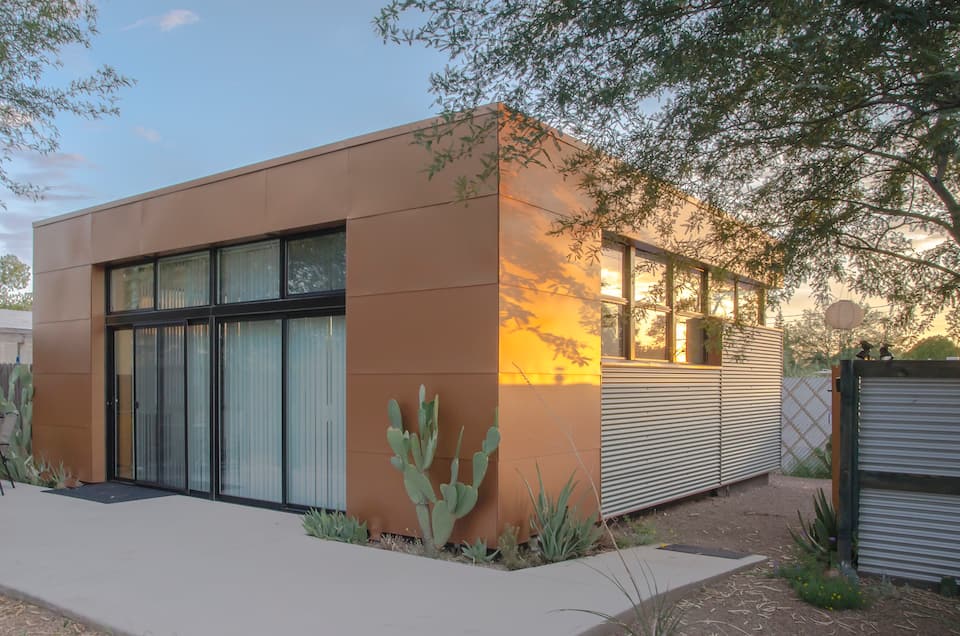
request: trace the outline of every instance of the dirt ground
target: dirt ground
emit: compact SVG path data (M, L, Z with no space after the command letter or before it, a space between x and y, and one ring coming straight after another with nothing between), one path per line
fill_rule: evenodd
M807 518L812 515L813 497L818 488L829 489L829 481L801 479L772 475L770 484L737 491L725 497L707 496L644 513L640 518L655 529L657 542L687 544L768 555L772 561L691 592L676 602L683 615L681 634L697 636L760 634L788 635L960 635L960 599L947 599L933 592L906 586L896 587L874 579L863 579L869 594L877 598L867 610L826 612L800 601L783 579L772 577L772 567L791 556L793 543L786 526L798 527L797 510ZM106 636L99 632L35 606L0 596L0 636Z
M58 614L31 604L0 596L0 636L107 636L101 632L97 631L65 618Z
M683 616L681 633L691 635L733 635L756 634L797 635L869 634L960 635L960 599L949 599L930 591L907 586L896 586L867 577L863 579L868 595L877 598L867 609L828 612L812 606L798 599L785 580L772 575L773 567L792 554L793 542L786 526L798 527L797 510L807 519L813 515L813 496L819 487L829 494L830 481L793 478L772 474L770 484L735 492L727 497L706 497L669 506L645 514L641 518L656 529L658 542L690 544L767 555L772 561L697 590L677 602Z

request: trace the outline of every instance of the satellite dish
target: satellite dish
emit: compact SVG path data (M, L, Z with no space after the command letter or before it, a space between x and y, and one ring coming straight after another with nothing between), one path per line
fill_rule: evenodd
M858 304L849 300L840 300L830 305L825 312L825 322L830 328L837 329L850 330L862 324L864 317L864 309Z

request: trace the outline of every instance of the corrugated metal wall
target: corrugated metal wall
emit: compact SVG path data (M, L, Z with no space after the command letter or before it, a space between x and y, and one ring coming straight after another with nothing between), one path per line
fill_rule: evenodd
M911 492L903 492L865 488L860 491L860 523L858 537L858 568L863 572L934 582L939 582L945 575L960 579L960 550L957 545L957 523L960 518L960 496Z
M613 516L714 487L718 481L720 470L720 370L674 368L613 366L603 368L602 405L601 462L602 506L604 516Z
M782 381L782 333L776 329L750 328L742 331L736 329L725 337L721 379L722 461L721 483L727 484L780 468Z
M722 368L692 368L681 365L649 366L616 363L603 366L602 391L601 477L602 514L608 518L720 486L721 485L780 467L780 388L782 364L781 331L750 327L746 332L729 335Z
M960 477L960 379L910 378L885 378L869 377L862 379L860 393L859 470L891 472Z
M862 377L860 391L859 445L858 470L884 473L960 477L960 378L920 378ZM960 496L955 495L863 488L860 493L858 552L860 569L866 572L937 582L944 576L960 577L960 547L957 542L957 521L960 517Z

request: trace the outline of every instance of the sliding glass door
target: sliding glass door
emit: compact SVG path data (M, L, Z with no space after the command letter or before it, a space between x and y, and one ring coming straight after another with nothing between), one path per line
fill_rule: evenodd
M113 334L114 471L114 477L177 490L209 491L209 329L207 323L188 325L181 324L117 329Z
M222 365L221 370L221 424L220 493L225 495L277 503L282 502L282 319L223 322L221 326Z
M289 503L306 506L342 510L346 506L345 467L346 428L345 423L345 316L326 316L292 319L287 322L286 415L287 498Z
M108 395L111 405L109 477L189 493L208 493L210 497L342 510L346 507L345 469L346 317L346 232L342 227L143 259L106 268L109 345Z

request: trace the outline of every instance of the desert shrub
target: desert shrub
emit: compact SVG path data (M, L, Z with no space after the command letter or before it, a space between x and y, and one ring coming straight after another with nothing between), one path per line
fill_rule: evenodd
M536 535L536 543L543 559L548 562L558 562L582 556L594 547L602 534L602 530L598 528L591 517L579 517L576 507L570 508L570 500L576 487L572 474L555 500L545 492L539 466L537 466L539 493L535 496L527 483L527 487L534 509L534 515L530 521L532 530Z
M498 550L502 564L509 570L515 570L530 567L539 564L539 558L528 549L519 543L519 527L512 525L507 525L498 539Z
M841 572L834 570L824 570L822 563L807 556L796 564L781 568L780 573L791 585L801 599L817 607L829 610L858 609L865 607L866 599L858 579L853 571Z
M320 538L356 544L364 544L368 542L368 532L366 522L359 522L354 516L348 516L341 512L330 512L312 509L303 516L303 528L308 535Z
M500 552L496 549L493 553L489 553L486 543L483 539L478 538L475 543L471 544L465 541L461 547L461 555L474 564L483 563L491 563L496 556Z
M792 528L788 529L797 547L804 553L827 565L835 564L837 555L838 521L836 512L821 488L814 497L815 517L809 522L805 522L798 511L798 518L800 522L800 533L795 532Z

